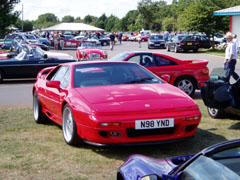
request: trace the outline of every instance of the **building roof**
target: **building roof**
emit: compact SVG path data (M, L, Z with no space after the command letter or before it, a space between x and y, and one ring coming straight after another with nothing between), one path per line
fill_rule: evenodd
M62 23L60 24L59 24L43 29L43 31L103 31L105 30L92 26L82 23Z
M229 8L216 11L214 11L214 16L231 16L240 15L240 6L234 6L236 7L231 7Z

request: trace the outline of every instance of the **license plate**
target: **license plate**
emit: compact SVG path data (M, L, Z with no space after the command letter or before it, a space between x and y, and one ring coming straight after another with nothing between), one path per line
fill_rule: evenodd
M169 118L165 119L158 119L142 120L136 120L135 123L135 127L136 131L138 129L150 129L165 128L174 127L174 118Z
M160 46L160 44L155 44L155 46Z
M192 45L192 43L187 43L187 45Z

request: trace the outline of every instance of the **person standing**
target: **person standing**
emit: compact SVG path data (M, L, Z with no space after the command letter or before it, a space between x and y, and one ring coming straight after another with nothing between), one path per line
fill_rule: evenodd
M164 36L164 40L167 42L168 41L169 33L166 29L163 35Z
M141 40L142 42L141 36L142 36L140 31L137 36L137 40L139 45L139 48L141 48Z
M58 40L59 36L58 38L58 32L54 33L53 39L54 41L54 50L58 50Z
M237 55L239 55L239 43L237 37L237 35L235 33L233 36L233 42L235 43L236 47Z
M64 35L62 33L60 36L60 43L59 43L60 45L60 49L63 50L64 50Z
M227 82L228 80L229 82L231 75L237 81L239 78L238 74L235 72L235 68L237 56L236 45L233 41L233 34L230 32L228 32L225 37L227 41L228 45L225 51L225 57L224 66L226 70L226 74L225 74Z
M112 32L109 37L110 39L110 49L113 50L115 41L115 34Z
M122 34L123 33L119 32L118 37L120 43L121 45L122 39Z

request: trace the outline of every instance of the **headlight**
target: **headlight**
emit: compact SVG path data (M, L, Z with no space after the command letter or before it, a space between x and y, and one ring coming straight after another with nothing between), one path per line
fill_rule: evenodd
M149 41L149 44L154 44L154 42Z

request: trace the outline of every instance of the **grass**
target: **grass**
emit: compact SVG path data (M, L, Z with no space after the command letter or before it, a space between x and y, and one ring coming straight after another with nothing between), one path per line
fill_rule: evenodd
M208 54L212 55L223 56L224 58L225 54L225 50L210 49L199 49L199 52Z
M87 179L110 180L115 179L116 173L119 166L132 154L141 154L157 158L161 158L195 153L206 147L219 142L232 139L240 138L240 121L231 119L221 119L216 120L209 117L205 107L201 100L196 100L201 110L203 117L196 135L193 139L182 142L164 145L135 147L119 147L121 148L107 147L103 148L91 146L84 144L79 147L72 147L66 144L63 139L61 128L55 124L41 125L34 123L32 119L32 108L28 107L0 108L0 180L20 179L29 180L42 180L46 179L57 180L89 180Z

